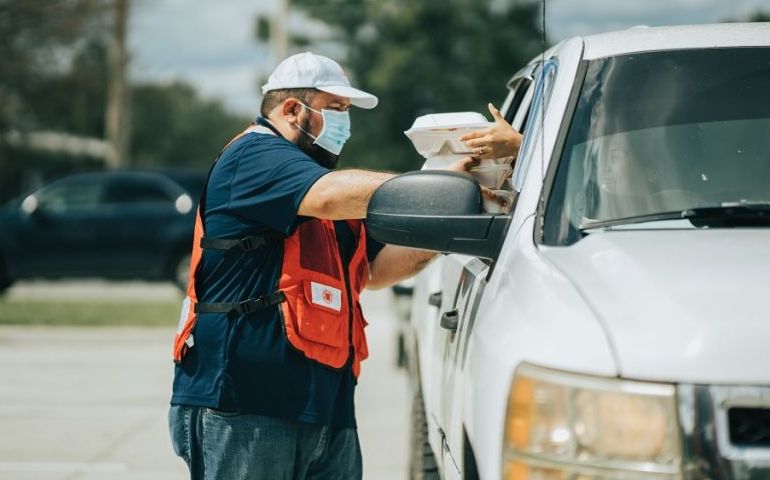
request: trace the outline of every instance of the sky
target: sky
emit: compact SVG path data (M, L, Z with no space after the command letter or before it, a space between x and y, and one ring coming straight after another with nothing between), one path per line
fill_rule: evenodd
M231 111L251 116L258 111L260 79L266 77L275 65L268 46L258 44L253 37L256 16L271 14L277 7L278 0L227 0L216 2L209 0L135 0L132 5L129 29L129 43L131 50L131 75L134 80L164 81L183 80L195 85L204 97L221 99ZM741 18L758 9L770 12L770 0L546 0L546 29L549 40L554 43L568 37L621 29L637 25L653 26L694 23L710 23L729 18ZM297 13L292 13L288 22L289 31L297 32L309 30L323 34L323 27Z

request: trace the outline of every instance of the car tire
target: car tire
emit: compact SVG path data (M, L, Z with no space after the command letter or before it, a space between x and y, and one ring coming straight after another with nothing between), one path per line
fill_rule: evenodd
M189 278L189 271L191 259L191 254L186 252L176 255L170 264L170 271L169 273L170 279L184 294L187 290Z
M428 425L425 410L423 397L420 389L417 389L412 401L412 408L411 415L412 423L410 436L411 450L410 448L409 475L410 480L436 480L440 479L438 468L435 457L429 443L428 436Z
M401 368L408 369L408 355L406 349L406 341L403 332L399 332L397 338L397 357L396 364L397 368Z
M4 294L10 286L14 283L8 274L3 258L0 255L0 295Z

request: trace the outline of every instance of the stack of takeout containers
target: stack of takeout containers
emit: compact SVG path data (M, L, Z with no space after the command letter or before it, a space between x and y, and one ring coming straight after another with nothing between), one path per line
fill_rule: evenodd
M472 155L472 149L466 146L459 138L469 132L490 127L493 123L488 122L482 114L475 112L457 112L455 113L429 114L417 118L410 129L405 132L406 136L411 140L416 149L426 160L423 169L437 169L444 168L458 160ZM471 169L471 173L480 184L494 190L499 189L510 175L512 170L508 159L495 159L493 160L483 160L480 165Z

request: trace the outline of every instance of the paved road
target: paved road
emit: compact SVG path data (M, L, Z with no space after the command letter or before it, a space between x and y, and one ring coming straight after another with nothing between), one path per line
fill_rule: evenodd
M121 328L9 327L0 327L0 480L166 480L187 478L183 462L174 456L169 443L165 420L172 370L169 360L169 346L173 328ZM366 293L363 306L369 319L370 359L365 363L357 395L359 428L364 458L364 479L403 479L406 473L408 413L408 390L406 376L394 367L394 330L396 321L390 311L390 292ZM99 298L152 295L154 299L177 295L174 290L135 284L118 286L86 283L82 284L21 284L9 293L15 298L27 298L86 295L93 297L96 288Z

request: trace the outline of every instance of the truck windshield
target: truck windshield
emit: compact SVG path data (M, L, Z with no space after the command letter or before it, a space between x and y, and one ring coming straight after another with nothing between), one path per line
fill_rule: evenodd
M765 204L770 200L770 48L716 48L712 49L651 52L593 60L589 64L559 163L545 214L543 227L544 243L552 245L570 244L581 238L581 225L599 224L625 218L653 217L657 213L740 204Z

